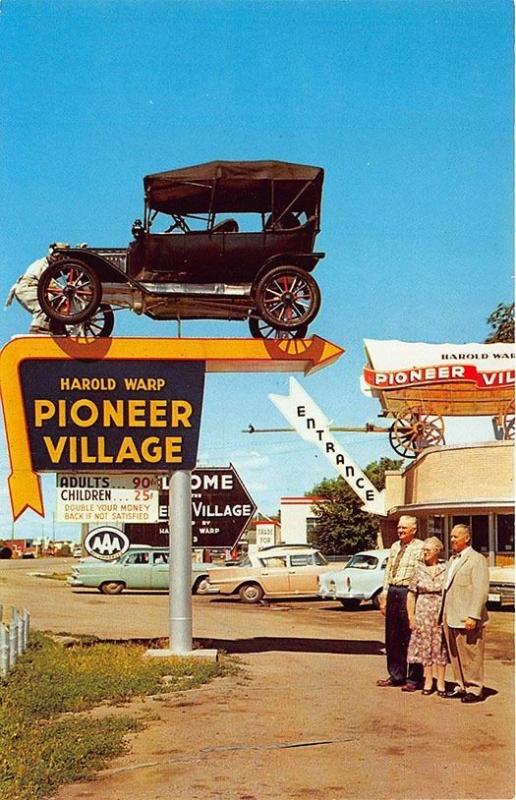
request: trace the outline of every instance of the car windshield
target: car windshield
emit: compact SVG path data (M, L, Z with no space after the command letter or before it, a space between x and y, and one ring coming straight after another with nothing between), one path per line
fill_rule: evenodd
M376 568L378 564L378 558L370 555L362 554L355 554L346 566L346 568L353 568L367 570L371 570Z

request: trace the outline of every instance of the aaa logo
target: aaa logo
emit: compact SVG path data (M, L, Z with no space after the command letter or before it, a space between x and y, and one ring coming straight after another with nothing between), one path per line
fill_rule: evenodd
M101 560L108 561L112 561L117 559L127 551L130 545L130 541L124 532L116 528L108 526L103 526L91 530L86 537L84 542L84 546L89 555Z

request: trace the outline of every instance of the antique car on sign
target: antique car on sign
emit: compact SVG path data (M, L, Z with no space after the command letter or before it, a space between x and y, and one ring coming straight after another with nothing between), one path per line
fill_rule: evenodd
M216 571L209 571L209 584L218 589L220 594L239 596L242 602L250 604L258 603L265 597L316 597L318 587L318 578L322 573L334 570L334 565L330 565L318 549L307 545L278 545L264 548L250 555L237 566L231 567Z
M169 548L153 548L132 546L126 553L116 560L107 562L94 558L83 558L78 565L73 567L71 576L67 581L72 588L94 588L105 594L119 594L126 590L167 590L169 586ZM213 590L207 583L208 570L217 569L216 565L197 562L192 562L192 594L204 594Z
M319 229L323 172L322 168L276 161L240 162L216 161L147 176L144 180L145 204L143 221L136 220L132 227L133 241L125 248L55 247L38 285L38 300L55 333L92 336L110 336L114 321L113 310L126 308L157 320L210 319L247 320L254 338L303 338L320 307L320 290L311 273L324 254L313 250Z
M318 593L321 598L339 600L345 609L350 610L358 608L362 601L371 601L375 608L379 608L379 599L382 590L385 570L389 553L389 549L364 551L355 554L343 569L328 573L320 576Z

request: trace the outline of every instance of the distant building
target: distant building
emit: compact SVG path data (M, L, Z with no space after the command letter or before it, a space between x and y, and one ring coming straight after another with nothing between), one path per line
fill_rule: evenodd
M320 497L282 497L280 509L281 519L281 541L287 544L303 543L311 542L311 533L317 522L317 518L312 507L317 503L326 502L326 498Z
M434 534L443 540L447 555L449 545L449 533L454 524L465 523L471 527L474 548L488 557L490 565L504 566L514 564L514 441L490 441L483 443L432 447L424 450L416 459L404 469L386 472L386 504L388 515L381 523L384 546L389 546L397 538L396 527L399 516L406 513L419 518L419 535L423 538Z

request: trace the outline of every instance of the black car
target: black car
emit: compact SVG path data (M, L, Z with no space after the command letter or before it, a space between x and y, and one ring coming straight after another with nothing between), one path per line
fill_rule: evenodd
M143 221L136 220L132 228L133 240L127 248L55 247L38 285L39 304L50 319L54 333L72 333L80 329L83 335L109 336L113 328L113 309L127 308L155 319L248 319L253 337L304 337L320 306L320 292L311 272L324 254L313 250L319 229L323 173L322 168L275 161L242 162L218 161L151 175L144 178L145 208Z

